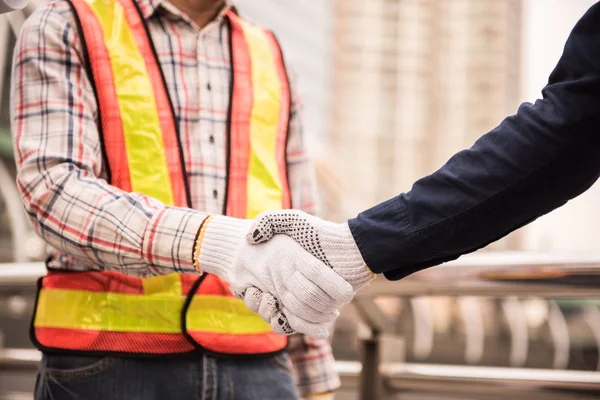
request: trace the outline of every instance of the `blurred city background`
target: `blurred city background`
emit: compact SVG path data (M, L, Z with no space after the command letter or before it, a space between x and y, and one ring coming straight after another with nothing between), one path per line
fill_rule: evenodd
M304 127L314 159L321 195L321 217L341 222L370 206L408 189L416 179L436 170L456 151L471 145L478 137L497 125L506 116L514 113L522 101L535 101L560 55L570 29L595 0L234 0L242 15L275 30L297 75L304 106ZM347 305L337 323L333 339L334 352L347 376L359 382L359 376L351 371L358 362L368 362L367 348L375 336L384 352L380 361L422 366L473 366L496 375L511 368L542 370L597 371L600 367L600 303L591 296L556 296L539 291L507 291L506 295L480 290L447 296L423 296L415 291L403 291L400 282L360 302ZM534 273L561 258L589 269L598 251L600 187L596 186L566 206L479 252L472 264L500 267L505 263L529 266ZM23 17L44 2L39 1L23 12L0 16L0 245L0 263L38 262L45 259L45 245L33 234L23 214L16 188L9 123L9 86L12 48ZM29 318L33 301L33 287L3 285L0 280L0 349L32 349L28 338ZM8 357L0 363L0 399L30 398L35 370L11 365ZM402 380L395 394L377 394L378 398L419 399L539 398L532 393L526 394L453 394L454 385L432 394L434 383L402 391ZM337 399L353 399L359 397L359 384L346 384ZM387 328L378 329L375 314L382 313ZM598 378L590 374L573 378L584 383ZM562 398L587 398L583 391L571 397L566 393ZM457 374L478 374L470 368ZM1 267L19 274L18 267Z

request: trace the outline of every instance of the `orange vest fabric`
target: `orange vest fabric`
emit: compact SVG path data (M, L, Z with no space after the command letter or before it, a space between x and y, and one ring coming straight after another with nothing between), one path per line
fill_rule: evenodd
M50 272L40 281L32 332L33 342L43 351L69 351L92 353L160 355L189 353L197 349L217 354L250 355L275 353L285 348L288 339L271 332L269 325L231 294L228 284L213 275L176 274L141 279L114 272ZM158 199L168 205L190 207L191 203L182 151L173 110L162 71L142 14L135 0L69 0L76 15L89 61L89 73L94 85L99 106L99 118L105 161L111 184L126 191L140 192ZM232 82L229 122L227 193L224 212L231 217L252 218L262 211L290 208L291 204L287 175L286 146L290 111L290 91L281 50L272 33L245 21L230 10L227 15L230 31Z

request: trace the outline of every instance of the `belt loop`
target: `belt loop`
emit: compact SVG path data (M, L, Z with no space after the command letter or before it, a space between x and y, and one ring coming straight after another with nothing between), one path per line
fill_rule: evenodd
M218 381L219 377L218 364L218 360L206 354L203 354L202 363L203 366L202 371L203 382L202 383L202 400L217 400L218 387L219 383Z

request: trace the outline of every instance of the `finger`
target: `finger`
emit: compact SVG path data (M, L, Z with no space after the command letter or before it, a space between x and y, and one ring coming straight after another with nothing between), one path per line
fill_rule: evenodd
M279 210L281 211L264 212L258 215L251 226L247 235L248 242L252 244L262 243L269 240L276 234L285 234L298 241L306 236L306 229L313 229L308 222L308 214L293 210Z
M279 310L279 302L274 296L269 293L266 293L255 287L251 287L246 290L244 300L246 307L252 311L258 313L265 322L270 322L273 317Z
M279 310L279 302L274 296L269 293L263 293L258 312L261 317L266 321L270 321L273 317Z
M274 229L270 215L272 214L264 212L258 215L254 220L246 236L248 242L252 244L256 244L265 242L271 239L275 234Z
M274 333L282 335L290 335L298 333L293 329L291 327L286 316L279 310L270 320L271 329Z
M288 292L281 294L281 300L280 309L285 308L292 312L300 318L308 322L318 324L326 323L335 319L339 316L339 311L334 308L318 311L312 306L299 299L294 295Z
M245 292L245 290L237 290L232 287L230 287L231 291L234 296L234 297L239 298L239 299L244 300Z
M249 287L245 292L243 299L245 304L247 308L254 312L258 312L262 298L263 292L259 289L255 287ZM267 323L270 319L266 319Z
M334 302L332 298L314 283L310 281L297 270L288 277L285 287L278 295L281 301L281 305L287 308L295 314L310 322L317 323L321 323L330 321L336 318L340 314L337 309L340 305Z
M315 284L331 297L338 306L348 302L353 298L354 294L352 286L332 269L328 267L323 263L315 258L307 254L298 255L298 259L296 263L296 268L309 280Z
M328 328L328 324L318 324L309 322L299 317L286 308L284 306L282 313L286 318L290 328L295 332L302 333L308 336L319 339L323 339L328 337L329 333Z

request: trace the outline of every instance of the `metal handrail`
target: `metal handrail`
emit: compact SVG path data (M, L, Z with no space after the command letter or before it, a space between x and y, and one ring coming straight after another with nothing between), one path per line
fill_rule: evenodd
M465 256L455 261L416 273L400 281L388 281L382 278L376 279L357 293L357 297L362 298L385 296L427 296L431 295L442 296L534 296L548 298L600 298L600 254L582 255L571 255L507 252L500 253L490 252L483 252ZM45 272L43 263L15 263L13 264L0 264L0 291L3 287L30 286ZM544 282L531 280L519 280L504 281L495 279L489 274L517 274L536 270L541 274L544 267L549 277ZM558 276L565 273L576 274L583 280L589 277L585 285L561 282Z
M535 369L449 365L398 363L399 364L383 365L381 371L387 387L390 392L419 392L433 394L481 396L487 399L502 399L553 400L598 399L600 394L600 373L595 372Z
M0 264L0 291L8 289L12 291L18 288L34 287L37 279L45 274L45 267L44 263L38 262L33 263L8 263Z
M357 292L357 297L404 296L479 296L504 297L508 295L549 298L600 298L600 254L581 254L577 255L559 254L511 252L481 252L465 256L455 261L419 272L397 282L379 278L372 281L370 285ZM572 281L568 282L565 275L576 276L582 284ZM535 273L540 279L532 279ZM525 275L528 279L517 279Z
M34 371L37 370L41 357L41 353L35 349L0 349L0 371L5 370L16 370L14 369Z

